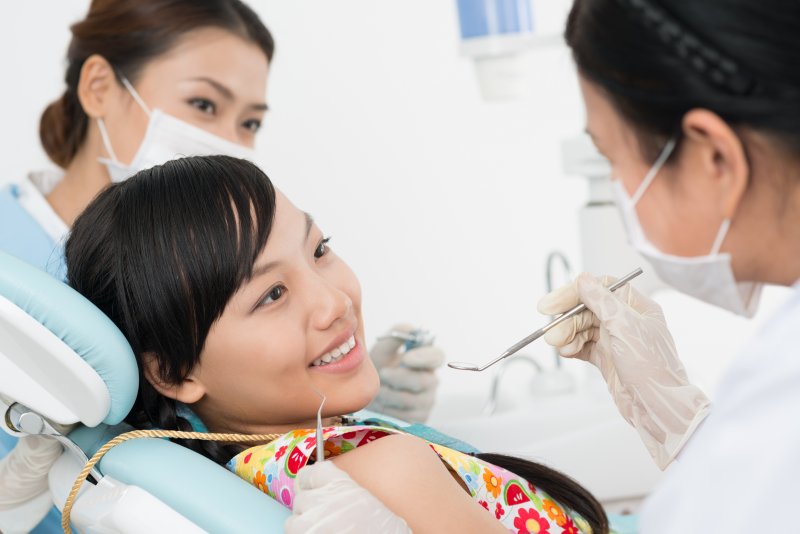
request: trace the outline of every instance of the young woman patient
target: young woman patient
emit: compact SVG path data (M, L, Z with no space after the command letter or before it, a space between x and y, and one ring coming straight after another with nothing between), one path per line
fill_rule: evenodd
M315 418L320 402L316 390L325 394L326 456L410 525L414 532L473 531L550 533L607 532L607 520L597 501L574 481L539 464L499 455L465 453L433 443L372 420L365 423L345 416L366 407L379 388L378 376L365 350L360 288L356 276L334 252L311 216L291 204L253 163L222 156L177 159L106 188L78 218L65 248L69 284L104 311L124 333L137 357L141 376L139 395L128 420L135 427L245 433L282 433L281 439L252 448L202 441L181 442L232 470L290 508L295 474L313 458Z

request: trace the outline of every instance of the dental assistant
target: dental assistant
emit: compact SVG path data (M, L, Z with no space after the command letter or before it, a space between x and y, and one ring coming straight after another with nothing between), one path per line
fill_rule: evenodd
M101 190L111 183L121 181L139 171L178 156L222 154L254 160L253 148L268 107L264 97L274 48L273 37L254 11L239 0L114 0L92 0L86 17L71 26L72 38L67 52L66 87L62 96L46 108L40 120L40 141L51 160L63 170L56 172L34 172L0 190L0 248L64 280L63 243L75 219ZM378 341L369 352L381 375L381 389L372 408L411 421L424 421L433 405L437 383L434 372L445 358L440 348L429 346L404 351L403 340L389 338ZM17 441L0 431L0 458L4 457ZM198 209L202 209L202 199L197 199Z
M603 287L609 282L586 274L540 301L539 312L558 314L583 301L589 310L546 335L563 356L586 360L599 368L622 415L635 427L661 469L673 462L662 483L644 504L640 523L641 533L796 531L796 505L800 495L800 358L796 341L800 323L800 111L800 3L773 0L575 0L565 34L577 65L587 116L587 131L612 165L614 192L632 243L664 281L680 291L740 315L753 316L764 284L794 285L795 294L740 353L727 370L713 405L687 378L659 305L630 288L613 294Z

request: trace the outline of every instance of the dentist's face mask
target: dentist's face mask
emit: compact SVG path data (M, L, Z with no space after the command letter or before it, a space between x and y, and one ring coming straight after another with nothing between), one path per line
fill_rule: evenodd
M122 77L122 82L137 103L149 117L148 127L142 142L130 164L124 164L118 160L111 144L105 124L101 117L97 121L103 144L110 158L98 158L107 168L112 182L121 182L141 170L161 164L172 159L189 156L225 155L254 161L254 150L226 140L174 117L158 109L151 111L127 79Z
M732 269L730 253L719 253L720 247L728 232L731 219L724 220L708 255L695 257L683 257L666 254L657 249L646 237L637 216L635 207L667 160L677 144L671 139L664 148L658 158L633 196L629 197L620 180L612 180L612 190L626 227L631 245L647 259L662 280L679 291L742 316L751 317L755 314L763 285L755 282L740 283L735 280Z

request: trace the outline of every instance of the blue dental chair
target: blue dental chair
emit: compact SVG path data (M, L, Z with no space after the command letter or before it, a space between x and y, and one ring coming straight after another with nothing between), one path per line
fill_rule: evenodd
M134 356L123 335L104 314L71 288L47 274L7 254L0 252L0 428L10 435L49 434L61 442L65 450L48 474L49 491L16 510L2 512L7 516L31 514L31 507L46 507L51 502L61 509L77 474L91 455L107 441L130 428L122 422L132 407L138 388L138 372ZM92 474L95 482L86 481L70 515L73 528L80 532L280 532L289 512L266 495L217 464L185 448L165 440L148 438L126 441L106 454ZM59 432L60 425L78 425L66 436Z

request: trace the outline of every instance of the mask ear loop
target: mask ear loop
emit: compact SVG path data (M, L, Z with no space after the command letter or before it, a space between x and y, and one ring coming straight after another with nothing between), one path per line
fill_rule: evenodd
M676 138L671 138L664 147L659 156L645 177L642 183L631 198L631 202L635 206L639 201L654 179L674 150L677 143Z
M119 161L115 154L113 150L107 130L103 119L98 116L97 122L103 144L110 157L112 162L119 164Z
M713 244L710 254L713 255L717 255L726 236L729 230L731 222L730 218L724 219Z
M137 103L145 112L148 116L151 116L151 112L149 108L129 81L124 75L119 74L119 77L124 87L126 88Z

